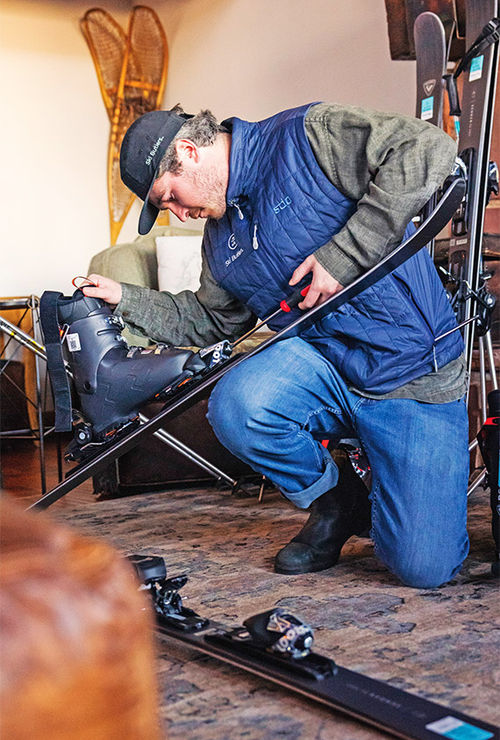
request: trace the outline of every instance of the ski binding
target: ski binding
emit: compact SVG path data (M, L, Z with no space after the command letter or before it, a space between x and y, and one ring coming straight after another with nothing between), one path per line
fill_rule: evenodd
M154 610L159 621L164 624L173 626L177 629L188 632L198 631L208 626L209 620L202 617L192 610L183 606L182 598L178 591L187 583L188 577L184 575L168 578L164 559L158 556L130 555L128 559L135 569L138 576L143 583L140 589L150 591Z

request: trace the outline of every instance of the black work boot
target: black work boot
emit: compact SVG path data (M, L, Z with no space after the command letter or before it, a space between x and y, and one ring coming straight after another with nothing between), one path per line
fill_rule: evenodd
M339 467L339 482L335 487L322 495L311 504L309 518L298 534L283 548L279 551L275 559L275 571L282 574L296 574L320 571L331 567L337 563L343 545L354 534L361 535L369 528L371 520L371 507L368 497L368 489L354 471L347 457Z

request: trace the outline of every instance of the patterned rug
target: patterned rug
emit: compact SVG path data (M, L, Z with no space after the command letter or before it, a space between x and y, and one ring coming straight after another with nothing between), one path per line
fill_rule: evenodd
M287 503L278 493L266 493L262 504L254 498L239 498L224 491L211 489L155 493L108 501L90 502L72 493L50 509L51 515L90 535L102 537L126 555L134 552L164 555L169 575L189 574L189 582L183 589L184 603L201 614L228 624L237 624L250 615L275 606L287 607L314 627L316 649L332 657L340 664L496 724L500 722L499 662L498 584L489 573L493 549L487 493L480 489L469 503L471 552L462 572L453 582L441 588L421 591L401 586L374 557L371 541L354 537L345 545L339 565L325 572L290 577L273 573L273 555L296 533L307 516ZM363 740L386 735L293 695L174 643L158 639L157 647L161 721L165 736L173 740L273 740L277 738L317 740Z

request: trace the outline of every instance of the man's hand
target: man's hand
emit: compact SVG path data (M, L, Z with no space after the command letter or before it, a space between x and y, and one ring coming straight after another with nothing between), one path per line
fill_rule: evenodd
M114 280L97 274L90 274L87 279L90 282L95 284L93 285L83 285L81 288L84 294L91 297L97 297L112 305L116 305L120 302L122 295L122 289L120 284Z
M300 282L305 275L312 272L311 284L308 292L303 301L297 305L302 309L308 309L323 303L332 296L342 290L343 286L334 278L330 274L317 260L314 255L310 255L295 270L289 282L290 285L295 285Z

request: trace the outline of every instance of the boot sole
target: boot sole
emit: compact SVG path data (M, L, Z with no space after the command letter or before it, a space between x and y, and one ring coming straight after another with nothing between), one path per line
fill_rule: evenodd
M310 567L294 568L289 568L281 567L275 564L274 571L279 574L288 575L296 575L314 572L318 572L332 568L338 563L338 556L335 560L331 561L321 564L311 564Z

